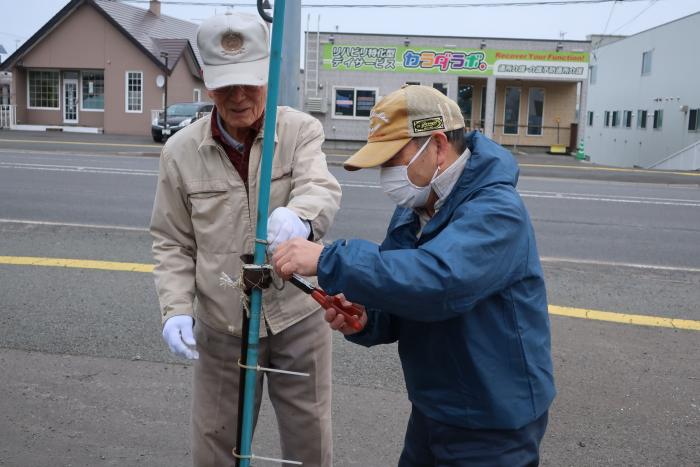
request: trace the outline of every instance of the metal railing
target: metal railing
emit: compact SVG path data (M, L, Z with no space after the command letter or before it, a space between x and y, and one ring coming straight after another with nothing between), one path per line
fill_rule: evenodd
M0 128L7 128L11 129L15 127L16 123L16 105L0 105Z
M687 147L660 160L646 167L649 169L675 170L700 170L700 141L696 141Z

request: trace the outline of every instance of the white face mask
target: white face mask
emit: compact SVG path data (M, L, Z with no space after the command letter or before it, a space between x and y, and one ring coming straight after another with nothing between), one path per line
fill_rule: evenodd
M408 167L424 152L431 140L429 137L407 165L403 165L391 167L380 167L380 183L387 196L395 202L398 206L406 208L416 208L425 206L431 191L431 187L430 183L423 187L417 186L411 182L408 176ZM433 175L433 180L439 169L438 167Z

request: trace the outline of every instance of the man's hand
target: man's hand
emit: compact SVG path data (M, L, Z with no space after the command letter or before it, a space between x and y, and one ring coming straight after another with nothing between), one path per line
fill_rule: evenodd
M188 359L198 359L199 355L196 349L196 342L193 335L193 317L186 315L177 315L170 318L165 322L162 333L164 339L173 354Z
M293 238L300 238L307 239L310 233L310 227L308 223L301 220L295 212L285 207L278 207L269 215L268 223L267 240L269 244L268 248L272 253L282 243Z
M358 331L346 324L344 316L332 309L325 309L325 319L330 325L331 329L336 330L345 335L351 335L361 331ZM363 306L363 313L358 318L363 327L363 329L367 322L367 316ZM350 306L353 304L346 300L343 294L339 294L335 297L341 298L343 306Z
M317 272L317 266L320 255L324 247L322 245L299 238L294 238L278 246L272 258L272 262L277 273L281 278L288 279L294 272L303 276L315 276Z

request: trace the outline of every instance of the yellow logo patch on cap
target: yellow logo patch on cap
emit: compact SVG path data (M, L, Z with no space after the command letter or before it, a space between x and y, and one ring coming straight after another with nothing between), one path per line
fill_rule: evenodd
M433 131L441 129L445 129L444 119L440 116L435 117L427 118L412 121L413 130L415 133L419 133L424 132Z

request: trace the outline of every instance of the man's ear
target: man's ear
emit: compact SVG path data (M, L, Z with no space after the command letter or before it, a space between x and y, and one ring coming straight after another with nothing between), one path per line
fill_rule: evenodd
M207 95L212 102L214 102L214 92L212 90L206 89Z
M444 167L449 158L449 152L452 147L445 134L441 132L433 133L433 138L436 142L437 160L437 165L442 168Z

